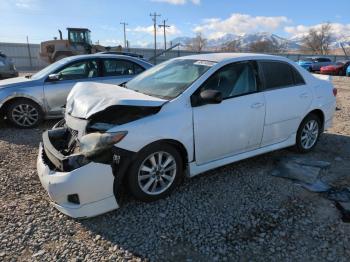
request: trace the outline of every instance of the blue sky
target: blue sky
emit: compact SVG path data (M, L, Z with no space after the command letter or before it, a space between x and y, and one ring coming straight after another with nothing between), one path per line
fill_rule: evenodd
M350 0L338 0L331 2L323 0L295 0L291 1L275 0L176 0L84 0L0 0L0 11L1 17L0 42L24 42L27 34L31 42L38 43L43 40L48 40L58 35L57 30L62 28L66 37L65 27L87 27L91 29L93 42L99 41L104 44L111 45L122 43L123 37L122 27L119 22L125 21L129 24L127 34L131 46L141 46L153 42L152 29L152 22L149 14L155 11L162 15L158 20L166 19L171 26L168 30L168 40L180 36L193 36L198 32L202 32L206 38L216 38L228 33L241 34L262 31L272 32L284 37L291 37L303 34L311 27L316 26L327 21L334 23L333 31L337 34L350 36ZM160 33L158 41L163 41Z

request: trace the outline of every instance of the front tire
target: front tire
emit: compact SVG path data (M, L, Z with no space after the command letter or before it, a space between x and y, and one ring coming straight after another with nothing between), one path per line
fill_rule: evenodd
M165 197L170 194L179 183L183 175L183 161L179 152L172 146L163 142L162 144L157 144L151 145L140 151L136 159L133 163L129 172L128 181L130 192L139 200L147 202L154 201Z
M40 106L34 102L28 99L22 99L15 101L8 106L7 111L7 119L15 126L21 128L31 128L35 127L41 123L43 119L43 115L42 110Z
M297 151L301 153L306 153L311 151L316 145L318 141L319 137L321 133L321 128L322 124L318 116L314 114L309 114L308 116L304 118L298 129L296 139L296 147L295 145L296 151Z

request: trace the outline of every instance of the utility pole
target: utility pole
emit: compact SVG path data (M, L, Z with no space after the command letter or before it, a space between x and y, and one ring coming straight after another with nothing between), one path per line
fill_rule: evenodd
M152 12L150 15L152 18L154 25L154 62L156 65L157 46L157 40L156 36L157 26L157 17L160 17L161 15L156 13L155 11L152 15Z
M28 56L29 56L30 67L31 69L29 70L33 70L33 66L32 61L31 52L29 43L29 39L27 35L26 39L27 41Z
M342 42L340 42L341 47L347 59L348 59L348 55L344 47Z
M166 26L166 21L168 20L163 20L163 24L159 25L160 28L163 28L164 36L164 50L165 50L167 49L166 44L166 28L168 28L171 26L167 25Z
M125 22L120 22L122 23L119 23L123 25L124 37L124 47L127 48L126 32L126 25L129 25Z

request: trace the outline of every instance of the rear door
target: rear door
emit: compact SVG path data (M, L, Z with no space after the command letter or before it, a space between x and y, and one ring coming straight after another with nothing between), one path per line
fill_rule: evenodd
M312 93L310 87L306 85L305 81L297 70L290 64L288 62L267 60L258 62L261 76L263 83L264 95L266 102L266 111L264 131L261 146L265 146L281 142L287 139L296 132L301 119L311 104L312 100Z
M50 114L55 115L60 115L62 112L62 106L64 106L66 102L67 97L69 93L73 87L77 82L94 81L99 79L99 64L97 59L85 59L83 60L75 61L68 64L64 66L55 72L53 73L61 75L58 80L51 80L47 78L44 84L44 92L45 98L47 105Z
M128 81L135 77L137 75L145 70L143 67L134 62L124 59L108 58L104 58L106 59L102 59L102 76L100 80L100 82L119 85Z

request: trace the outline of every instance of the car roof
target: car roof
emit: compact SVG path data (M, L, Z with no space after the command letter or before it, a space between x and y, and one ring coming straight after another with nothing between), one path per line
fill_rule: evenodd
M89 58L114 58L126 59L132 61L138 61L139 63L148 64L152 66L153 66L150 62L146 61L143 59L126 55L107 54L95 53L97 54L90 54L80 55L70 56L63 59L68 62L82 59Z
M207 53L209 54L204 54L192 55L176 58L179 59L186 59L199 60L203 60L215 62L221 62L227 60L243 58L246 59L265 59L263 58L274 60L272 59L285 60L285 58L278 56L264 54L250 53Z
M90 54L78 55L70 56L65 59L70 60L72 60L88 58L93 58L91 57L98 58L131 58L131 56L123 55L109 54L105 54L98 53L94 54Z

